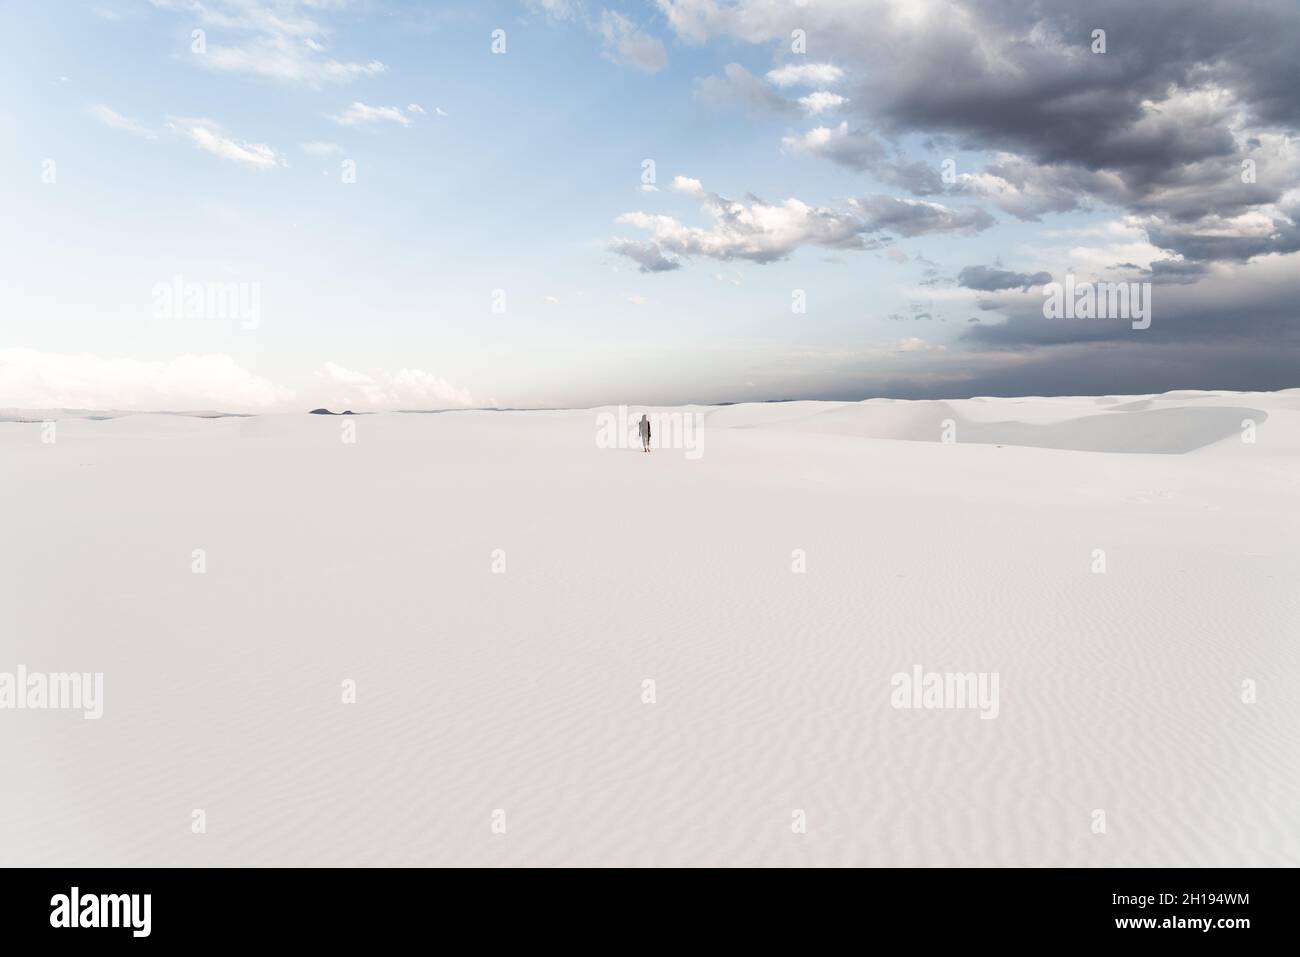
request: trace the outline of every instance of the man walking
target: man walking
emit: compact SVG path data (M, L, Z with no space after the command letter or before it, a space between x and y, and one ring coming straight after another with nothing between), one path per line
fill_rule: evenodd
M643 452L650 452L651 430L650 422L647 415L643 413L639 423L639 432L643 447Z

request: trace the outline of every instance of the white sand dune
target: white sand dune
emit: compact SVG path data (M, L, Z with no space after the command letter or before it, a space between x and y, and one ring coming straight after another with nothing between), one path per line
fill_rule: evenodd
M96 722L67 711L0 710L0 865L638 864L1103 865L1300 865L1300 390L1280 393L765 404L696 408L704 417L703 456L597 448L597 410L217 418L153 415L60 418L52 445L35 422L0 422L0 670L104 672L104 716ZM891 707L891 677L919 665L928 671L997 673L999 714ZM191 810L206 812L207 833L191 833ZM357 682L357 703L341 703L344 679ZM506 833L491 832L493 810L506 811ZM192 573L193 550L205 550L206 574ZM795 549L806 554L806 574L791 573ZM806 813L807 833L792 832L793 812ZM655 681L656 702L642 703L644 680ZM1257 683L1257 701L1243 702L1243 681Z

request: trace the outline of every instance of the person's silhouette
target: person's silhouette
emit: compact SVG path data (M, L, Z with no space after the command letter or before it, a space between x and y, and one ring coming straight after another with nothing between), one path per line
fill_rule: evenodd
M650 452L651 429L650 422L647 415L643 414L639 423L639 432L643 447L643 452Z

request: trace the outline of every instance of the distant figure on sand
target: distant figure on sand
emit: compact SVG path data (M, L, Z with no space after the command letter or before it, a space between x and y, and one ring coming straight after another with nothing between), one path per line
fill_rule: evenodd
M639 432L643 447L643 452L650 452L651 428L647 414L643 414L639 423Z

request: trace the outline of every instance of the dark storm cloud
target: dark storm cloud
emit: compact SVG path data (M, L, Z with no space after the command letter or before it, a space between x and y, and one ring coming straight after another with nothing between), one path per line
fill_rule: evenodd
M1021 219L1099 201L1156 217L1150 229L1151 242L1189 258L1241 260L1266 252L1300 248L1293 226L1281 223L1277 237L1225 237L1195 225L1207 216L1230 217L1278 200L1295 182L1295 169L1268 166L1259 137L1237 144L1232 126L1243 121L1295 129L1300 121L1300 4L1291 3L1041 2L1025 5L991 1L972 3L974 27L957 25L911 36L899 55L868 74L854 101L872 111L884 128L948 132L969 148L1004 150L1025 157L1031 169L1015 169L1016 161L993 164L987 171L1028 189L990 198ZM1026 42L1026 28L1035 23L1059 38L1059 43ZM1093 28L1106 29L1106 53L1092 53L1089 46ZM1260 168L1255 183L1242 178L1242 161L1258 157ZM960 82L934 82L935 71L942 61L945 75L961 77ZM975 34L985 43L961 43ZM999 57L986 56L990 41Z
M1166 284L1173 283L1187 284L1196 282L1209 271L1208 265L1202 262L1171 260L1160 260L1152 263L1145 277L1154 283Z
M1150 301L1151 326L1144 330L1133 329L1129 321L1114 319L1048 319L1043 316L1044 295L1001 292L986 303L1007 319L1004 323L984 322L965 331L964 340L970 347L1001 350L1028 350L1074 343L1106 341L1142 349L1163 343L1257 342L1261 353L1300 355L1300 273L1289 258L1273 257L1252 266L1236 266L1206 274L1196 285L1179 284L1153 285Z
M1090 170L1119 169L1132 185L1157 180L1175 166L1235 152L1231 134L1221 123L1223 107L1209 104L1173 114L1147 112L1142 103L1165 101L1171 86L1193 89L1208 83L1234 90L1257 121L1293 127L1300 121L1300 72L1294 52L1300 44L1300 12L1293 2L1189 3L1172 0L1100 0L1086 4L1062 0L1009 3L1004 0L979 0L961 5L974 16L937 18L914 30L903 18L886 18L868 55L858 99L882 122L894 128L956 134L979 148L1017 149L1044 164L1066 163ZM1092 30L1106 30L1106 53L1091 52Z
M1300 385L1300 157L1300 3L1295 0L940 0L915 5L898 0L862 0L800 5L757 0L658 0L671 26L689 44L721 35L770 48L785 63L792 29L804 29L817 59L844 70L842 122L786 135L784 145L873 176L913 196L972 197L1025 222L1072 211L1119 211L1164 253L1146 268L1118 261L1133 258L1132 241L1116 235L1115 274L1152 284L1152 326L1140 331L1123 320L1045 320L1040 295L1022 292L1041 276L997 267L970 267L958 281L977 292L978 321L963 323L962 349L929 356L892 382L867 373L841 397L877 394L916 398L986 394L1146 392L1177 388L1269 389ZM893 226L898 235L925 235L927 212L892 199L863 214L872 224L916 220L915 226ZM965 151L991 154L985 165L958 169L955 182L934 182L938 158ZM904 140L920 143L935 159L920 164L896 155ZM1105 30L1105 53L1091 50L1095 29ZM1072 267L1065 260L1051 270L1059 277Z
M1174 223L1161 223L1149 225L1146 230L1152 243L1193 260L1228 260L1242 262L1267 253L1288 253L1300 250L1300 226L1296 223L1300 214L1300 204L1285 210L1289 219L1271 218L1268 228L1252 228L1255 224L1233 230L1230 224L1221 223L1209 218L1189 225Z
M848 74L841 87L853 119L842 129L820 129L821 136L787 137L788 142L922 196L936 192L935 173L928 165L889 160L879 139L914 134L961 149L995 152L1003 157L952 185L952 191L978 194L1021 219L1106 203L1153 219L1153 240L1173 251L1208 259L1234 259L1290 248L1289 242L1201 241L1217 229L1193 227L1208 217L1233 217L1280 200L1300 175L1283 135L1300 127L1300 5L1293 0L1209 2L1106 0L969 0L916 6L870 0L856 3L789 5L747 0L725 6L696 0L660 0L672 26L689 42L727 33L753 43L787 44L792 29L806 29L810 48ZM1105 30L1105 52L1093 52L1093 30ZM1258 168L1244 175L1246 160Z

